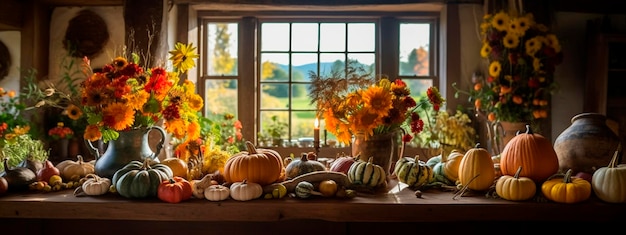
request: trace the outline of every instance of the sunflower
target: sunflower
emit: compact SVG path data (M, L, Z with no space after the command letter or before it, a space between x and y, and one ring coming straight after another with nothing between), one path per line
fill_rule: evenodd
M509 15L502 11L494 15L494 16L492 20L492 26L499 31L506 31L509 27L509 22L510 20Z
M123 70L126 66L128 63L126 59L122 57L116 57L113 61L113 65L117 71Z
M486 58L491 54L492 50L491 46L488 43L484 43L482 49L481 47L481 52L480 50L481 57Z
M500 75L501 67L501 63L498 61L494 61L490 64L489 69L489 75L493 77L498 77Z
M548 46L553 48L557 53L561 51L561 46L557 37L553 34L550 34L545 37L546 39L546 43Z
M534 37L526 41L525 45L526 49L526 54L530 56L534 56L536 52L537 52L541 49L542 45L542 41L541 38L543 37L536 36L538 37Z
M507 34L503 39L503 43L505 47L510 49L512 48L516 48L519 44L519 37L514 33L507 33Z
M169 59L172 61L173 65L177 71L184 73L191 68L195 67L195 63L193 59L200 57L195 53L196 48L191 44L187 45L180 43L175 43L175 49L168 52L172 55Z
M369 109L371 113L375 114L380 117L386 116L389 110L393 108L392 100L393 96L390 92L382 87L378 86L370 86L363 94L364 109Z
M67 115L70 119L74 120L78 120L83 114L82 110L77 106L73 104L70 104L63 112L63 114Z
M195 111L199 111L203 106L203 101L202 97L196 94L195 94L190 97L189 96L188 104L191 109Z

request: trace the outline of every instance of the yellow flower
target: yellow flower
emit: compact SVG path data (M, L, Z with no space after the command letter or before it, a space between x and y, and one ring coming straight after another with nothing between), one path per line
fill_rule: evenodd
M15 134L17 136L21 135L26 134L30 131L30 126L26 125L28 126L17 126L13 128L13 134Z
M519 29L518 29L522 36L525 34L525 33L534 23L533 15L530 13L524 16L517 19L517 23L519 27Z
M144 90L140 90L136 92L127 93L129 94L124 95L124 99L127 101L126 105L128 105L131 109L138 110L143 110L143 107L147 102L150 97L150 94Z
M187 128L187 138L190 140L195 140L199 138L200 136L200 128L201 128L198 122L190 122Z
M392 94L387 90L382 87L378 86L371 86L363 93L363 100L365 108L371 110L372 113L380 117L384 117L388 114L389 110L393 108L392 98Z
M540 71L542 66L541 60L538 58L534 58L533 61L533 67L534 71Z
M169 52L171 55L170 59L177 70L183 73L192 68L196 65L193 59L200 57L195 53L196 48L191 43L188 45L180 43L175 43L175 49Z
M519 37L514 33L507 33L507 34L503 39L503 43L506 48L516 48L519 44Z
M541 49L542 43L542 37L538 36L536 37L534 37L526 41L525 45L526 49L526 54L530 55L528 56L533 56Z
M74 120L78 120L83 114L82 110L77 106L73 104L71 104L64 110L63 114L67 115L70 119Z
M554 48L555 52L557 52L557 53L561 51L561 46L557 37L553 34L548 34L546 37L546 44L550 47Z
M109 105L103 110L103 120L104 124L112 128L117 131L121 131L132 126L134 122L134 117L135 111L130 107L125 104L120 103L116 102Z
M509 27L510 18L509 17L505 12L501 11L494 16L491 23L492 23L492 26L499 31L506 31Z
M481 57L486 58L491 54L492 50L491 45L490 47L488 43L483 43L483 47L482 47L480 52L481 56Z
M165 128L168 132L173 134L175 136L174 137L182 139L185 137L186 128L185 127L185 123L180 119L175 119L171 120L167 120L165 123Z
M128 63L126 59L122 57L116 57L113 61L113 65L118 71L123 69Z
M189 96L188 104L191 109L195 111L199 111L203 106L203 101L202 97L196 94L193 94L190 98Z
M493 77L498 77L500 75L501 67L501 63L498 61L492 61L489 67L489 75Z

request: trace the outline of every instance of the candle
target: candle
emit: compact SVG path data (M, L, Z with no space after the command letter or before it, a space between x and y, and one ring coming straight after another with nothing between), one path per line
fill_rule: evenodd
M320 119L316 118L314 124L314 143L313 141L314 147L319 147L320 139L319 124L319 120Z

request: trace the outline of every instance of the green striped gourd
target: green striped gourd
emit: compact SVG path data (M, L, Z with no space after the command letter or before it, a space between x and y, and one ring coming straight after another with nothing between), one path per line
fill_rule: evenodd
M122 168L116 171L112 178L112 183L120 195L127 198L140 198L157 197L158 187L162 181L167 180L173 177L172 169L168 166L160 163L151 163L151 159L146 159L143 163L139 161L132 161L130 162Z
M374 158L370 157L367 162L363 161L358 161L352 164L349 169L347 175L349 180L351 184L356 185L363 185L367 187L374 188L386 184L386 174L384 169L380 166L373 163L373 159Z
M407 184L410 188L414 189L418 189L431 182L434 176L433 171L425 162L419 160L419 156L414 157L416 158L404 157L400 158L396 163L394 170L394 174L398 177L398 181Z

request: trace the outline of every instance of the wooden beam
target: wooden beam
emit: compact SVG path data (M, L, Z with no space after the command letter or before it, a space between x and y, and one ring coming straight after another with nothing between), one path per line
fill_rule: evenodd
M275 5L368 5L391 4L399 4L422 3L434 3L457 2L464 2L468 1L477 2L481 2L483 1L471 0L467 0L463 1L459 0L452 1L436 0L268 0L264 1L254 0L174 0L174 4L206 4L210 3L231 4L252 4Z
M18 0L5 0L2 5L4 5L0 9L0 30L19 30L22 26L22 20L24 4Z
M125 0L88 0L90 1L84 0L43 0L39 1L46 5L53 6L119 6L124 4Z
M142 61L142 65L148 67L152 67L156 65L164 65L167 57L167 0L131 0L125 1L124 8L125 31L126 39L126 44L131 52L138 53ZM161 58L160 61L154 61L155 58Z

